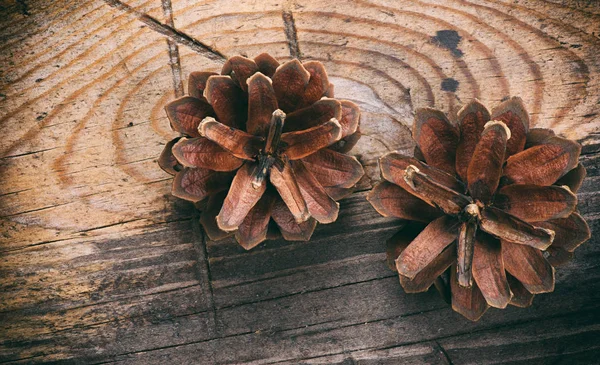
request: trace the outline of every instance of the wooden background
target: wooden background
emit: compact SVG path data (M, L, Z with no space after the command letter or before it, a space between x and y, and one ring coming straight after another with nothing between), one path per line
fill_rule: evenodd
M0 5L0 272L0 363L16 364L45 362L154 364L211 363L398 364L484 364L488 363L565 364L597 363L600 355L600 134L600 5L596 1L572 0L361 0L351 1L315 0L282 1L116 0L1 0ZM165 143L173 136L162 106L184 91L186 76L193 70L219 70L225 54L254 56L266 50L282 61L294 57L323 60L336 86L336 95L358 102L363 110L363 137L354 152L366 166L370 179L377 179L376 157L389 150L411 150L408 130L415 107L434 106L449 112L475 96L491 106L509 94L523 97L536 126L550 127L585 144L581 159L589 174L579 194L580 209L592 228L593 239L576 251L575 260L558 271L556 292L538 296L530 309L491 310L475 324L453 312L433 291L417 295L404 295L395 275L384 266L384 240L395 232L398 222L380 217L364 199L371 182L365 180L361 191L342 201L339 221L318 228L310 242L268 241L248 253L231 240L217 243L205 240L192 205L169 196L171 178L160 170L155 161Z

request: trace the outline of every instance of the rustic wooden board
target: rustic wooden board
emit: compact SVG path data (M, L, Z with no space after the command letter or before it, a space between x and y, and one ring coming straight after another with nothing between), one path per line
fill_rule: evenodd
M0 125L4 132L0 148L0 363L240 363L371 364L596 363L600 350L600 258L600 7L597 2L574 0L451 0L263 1L129 0L47 1L7 0L0 2ZM435 292L404 295L394 274L384 265L384 240L397 230L398 222L380 217L363 198L377 176L377 156L390 150L412 151L409 129L415 107L434 106L452 114L460 104L474 97L492 105L508 95L521 95L528 106L536 126L550 127L585 144L581 160L589 172L579 195L581 212L590 224L594 238L577 250L574 261L558 270L556 292L537 297L531 309L490 310L478 323L471 323L449 309ZM339 221L318 228L310 242L269 241L247 253L233 241L206 242L192 205L169 196L171 178L159 169L155 161L166 141L173 137L162 106L185 91L186 74L194 70L220 70L224 56L239 54L253 56L266 51L283 61L295 57L324 61L339 96L356 101L363 109L362 128L364 135L354 151L368 171L360 191L342 201Z

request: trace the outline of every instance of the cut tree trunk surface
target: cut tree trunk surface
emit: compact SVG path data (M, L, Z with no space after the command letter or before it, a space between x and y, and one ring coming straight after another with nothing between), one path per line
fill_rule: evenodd
M40 362L178 364L246 363L369 364L597 363L600 352L600 134L600 6L593 0L410 0L302 1L93 0L79 1L3 0L0 4L0 157L0 363L22 364ZM589 173L579 194L581 212L591 226L593 238L577 250L573 261L557 271L556 292L537 296L531 308L490 309L480 321L473 324L451 310L435 292L404 295L395 274L386 268L384 241L397 230L398 221L380 217L365 199L366 192L378 177L377 157L390 150L412 151L409 128L415 108L431 106L450 112L475 97L491 107L509 95L522 96L536 126L549 127L584 144L581 160ZM162 107L185 91L187 74L195 70L219 70L225 57L240 54L252 57L267 51L282 61L293 58L322 60L335 84L337 96L358 102L362 109L362 138L353 152L365 164L368 177L360 190L342 202L338 222L319 226L310 242L267 241L248 253L232 240L213 242L205 240L192 204L170 197L171 177L160 170L155 162L165 143L174 136Z

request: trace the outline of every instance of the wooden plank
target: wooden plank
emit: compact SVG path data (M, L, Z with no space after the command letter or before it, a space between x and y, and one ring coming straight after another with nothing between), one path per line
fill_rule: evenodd
M213 312L206 311L200 285L192 285L188 287L141 296L134 296L103 303L66 309L52 313L41 313L9 315L3 315L2 326L2 333L11 338L3 338L0 344L0 362L32 362L31 357L35 357L36 362L52 360L77 359L86 359L85 362L106 360L117 354L144 350L156 347L166 347L216 337Z
M520 363L526 364L563 363L592 364L597 362L597 356L600 346L597 340L600 333L600 314L597 308L562 317L543 320L538 322L510 325L504 328L464 335L440 340L439 344L443 347L453 363L470 364L492 363L497 362L516 364Z
M25 310L42 305L50 309L62 309L69 308L64 304L76 305L91 304L97 301L105 301L115 297L156 292L161 288L170 289L180 283L187 287L191 283L199 283L197 275L204 276L198 262L197 251L194 247L194 242L197 238L192 231L190 220L158 225L126 240L122 235L117 239L91 240L87 242L80 242L75 247L71 241L53 243L46 246L38 246L4 255L2 259L2 279L0 283L5 298L0 307L2 312L10 312L17 309ZM170 236L174 231L184 233L174 238ZM23 292L23 287L32 292ZM98 293L103 293L103 298L98 297Z
M78 343L92 343L111 334L123 345L122 351L136 354L123 357L146 361L163 356L174 362L182 361L195 353L208 354L215 352L214 357L202 357L218 363L233 361L229 352L222 354L221 348L235 348L239 360L266 359L273 361L286 360L280 356L304 357L303 349L310 348L313 356L333 354L343 351L353 344L352 350L361 351L366 348L379 348L387 345L425 341L500 326L506 323L525 322L567 312L597 307L597 269L594 262L598 249L591 245L581 249L584 255L577 258L590 266L573 265L565 267L558 279L557 292L537 297L534 306L528 309L511 308L505 311L493 310L479 323L471 324L449 309L434 292L417 295L406 295L402 293L395 278L390 278L348 285L221 309L216 312L216 332L208 338L203 327L194 328L197 322L207 321L207 313L173 315L163 319L155 317L155 310L160 312L160 306L150 309L142 318L122 316L117 323L124 326L136 323L136 333L142 334L154 327L163 328L161 336L135 342L123 342L114 332L115 323L111 322L64 331L54 343L69 342L76 338ZM105 354L95 354L88 359L106 359ZM90 354L91 350L81 351L77 355ZM184 335L173 336L180 328ZM147 351L161 347L168 347L164 350ZM268 341L276 341L272 346Z
M94 354L99 341L116 342L113 351L128 349L133 340L127 342L127 329L145 323L156 325L158 321L168 321L162 325L170 328L170 332L164 329L162 335L184 332L170 319L197 313L203 314L196 322L206 324L202 328L194 321L189 322L194 331L201 329L208 337L214 328L212 312L212 298L204 254L194 218L154 226L133 233L132 237L125 239L121 233L117 238L92 239L75 245L68 241L33 247L4 256L0 286L3 292L2 310L0 314L0 333L4 334L0 343L0 360L12 360L11 350L15 343L29 342L35 339L40 342L35 346L29 346L30 351L51 356L60 351L63 357L73 353ZM23 268L11 267L11 263L19 263ZM28 260L35 260L29 266Z
M419 365L450 365L451 363L437 343L433 342L427 343L410 345L385 349L381 349L358 351L349 351L343 354L301 360L300 362L296 360L292 361L277 362L277 364L345 364L378 365L412 364Z
M404 316L357 322L351 325L343 325L337 322L329 323L320 323L282 331L258 330L249 333L153 351L146 351L117 357L116 361L128 363L139 363L180 362L195 356L200 356L206 363L253 362L269 363L281 361L296 361L313 357L343 354L348 352L390 347L406 344L425 342L460 334L473 333L505 326L512 323L527 322L534 324L541 320L545 320L554 313L568 313L569 309L579 311L587 309L591 312L598 310L597 304L589 304L594 299L584 298L588 304L577 303L575 299L571 303L543 297L537 298L533 307L525 311L512 307L503 312L496 310L486 314L485 320L474 323L467 323L459 315L446 308ZM582 289L567 288L572 297L582 299ZM222 351L227 348L235 348L236 352ZM565 291L560 291L557 295L570 295ZM312 302L303 305L311 306ZM362 314L367 310L364 306ZM589 285L595 286L591 281Z

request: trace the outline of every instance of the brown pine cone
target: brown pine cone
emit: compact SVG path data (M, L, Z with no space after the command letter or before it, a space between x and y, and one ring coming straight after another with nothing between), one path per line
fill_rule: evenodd
M574 249L591 237L586 222L577 211L577 192L586 173L582 165L578 163L581 147L579 143L556 136L550 129L529 129L529 118L520 98L515 97L500 104L491 113L476 100L459 110L456 126L442 112L434 109L421 109L416 112L413 135L417 145L414 158L392 152L379 159L383 180L369 194L368 199L380 214L406 220L402 229L387 242L388 264L399 273L401 284L406 292L423 292L434 284L451 303L453 309L471 320L478 320L489 307L504 308L509 304L524 307L531 304L534 294L549 292L554 290L554 266L570 258Z
M188 95L167 104L166 111L173 129L184 135L167 143L158 163L166 171L174 175L172 195L194 202L205 202L200 221L210 239L217 240L235 233L236 240L246 249L250 249L266 239L280 234L287 240L309 240L317 223L331 223L337 219L339 207L337 201L348 194L364 173L362 166L355 158L346 154L358 140L360 111L352 101L333 99L333 88L321 63L314 61L302 63L295 59L280 65L276 60L267 54L261 54L253 60L238 56L230 58L224 65L220 75L209 72L194 72L189 76Z

